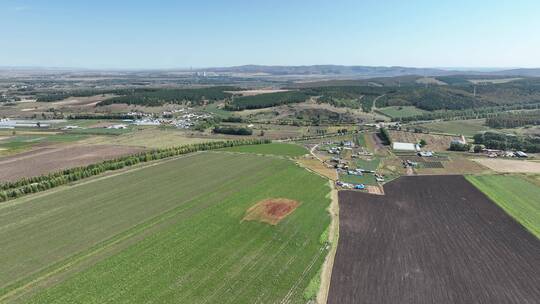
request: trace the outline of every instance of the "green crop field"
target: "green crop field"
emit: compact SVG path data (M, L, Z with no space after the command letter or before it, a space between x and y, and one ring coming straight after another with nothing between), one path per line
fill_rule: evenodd
M245 153L251 153L271 155L276 155L294 157L301 156L309 152L303 147L299 145L294 144L278 143L269 143L271 144L266 144L246 146L239 146L221 149L224 151L238 152Z
M33 147L39 144L46 143L59 143L74 142L85 139L89 136L80 134L75 134L57 133L59 134L47 133L39 134L39 132L34 132L34 134L25 134L10 136L4 139L0 140L0 148L1 154L9 154L23 151Z
M386 107L377 109L377 111L383 114L392 118L396 118L409 117L423 114L427 112L427 111L418 108L414 106L389 106L391 107Z
M482 175L480 176L468 176L467 179L484 193L521 224L540 239L540 199L540 187L519 176L501 175L492 175L490 176Z
M273 303L283 301L304 302L304 290L320 268L326 252L319 240L331 220L326 210L329 204L327 181L284 159L254 155L207 152L191 155L57 189L11 201L0 206L0 243L4 244L0 253L0 302L19 303L163 303ZM276 226L255 222L242 221L245 211L260 200L273 197L294 199L300 202L300 206Z
M366 169L367 170L371 170L375 171L378 167L380 162L380 159L379 158L375 158L371 160L357 159L356 162L356 168Z

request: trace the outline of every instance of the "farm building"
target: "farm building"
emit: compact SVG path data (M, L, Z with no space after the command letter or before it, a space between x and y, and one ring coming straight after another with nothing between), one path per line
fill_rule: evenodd
M418 144L408 143L397 142L393 142L392 144L392 148L393 150L406 151L418 151L420 150L420 146Z
M459 144L463 145L467 143L467 140L466 139L462 134L459 139L453 139L451 142L451 144Z
M521 151L516 151L515 154L515 156L525 158L529 156L525 153Z

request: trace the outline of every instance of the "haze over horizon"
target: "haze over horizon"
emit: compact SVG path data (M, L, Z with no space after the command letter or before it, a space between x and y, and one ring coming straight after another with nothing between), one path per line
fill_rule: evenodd
M99 69L171 69L239 66L249 64L290 66L332 64L340 65L383 66L478 69L487 68L540 68L540 35L535 35L534 30L540 28L540 19L536 16L540 8L540 2L531 0L510 3L483 0L472 3L463 0L440 2L422 0L405 2L399 1L341 1L334 3L323 1L273 1L269 3L255 3L248 1L162 1L159 5L138 1L117 1L111 3L100 0L89 3L66 1L7 0L0 3L0 26L5 29L0 50L0 67L61 67Z

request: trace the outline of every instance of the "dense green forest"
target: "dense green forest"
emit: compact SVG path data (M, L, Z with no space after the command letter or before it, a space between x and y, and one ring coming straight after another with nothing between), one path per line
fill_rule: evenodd
M213 130L214 133L226 134L231 135L252 135L253 133L252 129L242 127L222 126L215 126Z
M386 93L387 89L378 87L366 86L324 86L320 87L315 87L303 90L311 95L320 96L318 100L320 102L328 103L337 107L345 107L357 109L361 109L365 112L371 111L373 100L377 97Z
M269 93L249 96L234 97L232 101L225 106L225 109L233 111L237 111L247 109L267 108L268 107L277 106L287 104L303 102L307 100L310 96L308 93L299 91L288 91L284 92Z
M537 111L528 111L514 112L504 113L500 115L486 119L486 125L493 128L512 128L521 127L529 125L540 125L540 111L536 110Z
M395 106L402 106L411 105L427 111L444 110L461 110L471 108L475 108L492 105L494 104L489 101L475 97L472 94L462 90L440 86L433 86L429 87L410 87L398 88L389 92L382 98L377 101L376 107Z
M474 144L482 144L488 148L492 149L509 150L519 150L527 152L534 153L540 152L540 137L518 136L514 135L491 132L486 132L474 135Z
M228 92L237 90L239 88L223 86L215 86L217 87L212 87L192 89L156 89L134 90L126 95L107 99L99 103L100 106L114 104L128 104L150 106L160 106L166 104L181 104L188 103L191 105L201 105L207 102L213 102L230 98L234 95Z

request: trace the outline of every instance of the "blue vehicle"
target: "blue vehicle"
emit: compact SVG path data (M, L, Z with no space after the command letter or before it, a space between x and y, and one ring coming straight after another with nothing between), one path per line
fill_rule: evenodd
M358 189L361 190L365 189L365 185L363 184L356 184L354 187L354 189Z

